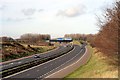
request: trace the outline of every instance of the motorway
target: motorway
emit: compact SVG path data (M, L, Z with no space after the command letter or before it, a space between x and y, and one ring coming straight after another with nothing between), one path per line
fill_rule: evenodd
M74 45L72 46L74 47L73 50L72 50L69 52L61 56L54 59L41 64L28 69L22 71L11 75L4 78L6 80L20 80L18 79L23 80L29 80L27 79L32 80L36 80L39 79L37 80L45 78L46 76L56 71L54 70L62 65L64 66L66 66L62 64L70 64L70 63L75 61L77 56L82 56L84 54L85 50L85 45L83 44L82 46Z
M23 58L19 60L14 61L3 65L6 65L2 67L1 65L2 68L0 73L0 77L2 77L2 78L13 74L21 71L32 67L35 66L39 65L40 64L55 58L64 54L68 52L73 49L73 46L69 45L64 45L66 46L61 46L58 48L51 51L47 52L44 54L39 54L40 58L34 58L34 54L31 58L31 56L27 58ZM20 62L22 63L19 63Z
M1 67L3 68L0 68L1 70L0 71L1 71L12 68L17 66L31 62L37 60L41 58L36 58L32 57L35 55L32 56L27 58L25 58L18 60L6 63L2 64ZM41 54L38 55L42 58L45 58L59 53L66 50L67 48L63 46L60 46L60 47L54 50L48 52L44 54L39 53Z

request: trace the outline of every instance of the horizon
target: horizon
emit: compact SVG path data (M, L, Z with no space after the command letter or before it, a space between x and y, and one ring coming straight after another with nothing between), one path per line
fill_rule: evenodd
M102 17L103 12L105 8L109 6L110 8L114 1L115 0L91 0L93 1L85 0L57 0L59 1L53 0L44 0L46 1L39 0L33 1L35 0L25 0L27 1L21 0L10 0L12 1L6 0L1 0L0 3L0 14L3 16L0 16L0 24L2 24L0 36L8 36L14 38L19 38L20 36L20 35L28 33L43 34L50 34L52 39L53 38L64 37L65 34L77 34L75 33L82 34L94 34L98 33L99 29L98 25L97 27L97 22L96 15L100 17ZM92 4L95 3L94 5Z
M54 37L49 34L48 35L50 35L51 39L59 38L71 38L69 37L63 37L66 35L64 34L63 36L59 36L58 38L58 36ZM16 37L16 38L9 36L0 36L1 37L7 37L15 39L20 39L21 36L25 34L23 34L21 35ZM36 34L36 33L24 33L27 34ZM79 33L70 33L73 34L81 34ZM48 34L39 34L41 35L46 35ZM82 34L85 35L90 35L88 34ZM92 35L94 35L93 33ZM37 33L38 34L40 33ZM96 32L96 34L97 34L97 33Z

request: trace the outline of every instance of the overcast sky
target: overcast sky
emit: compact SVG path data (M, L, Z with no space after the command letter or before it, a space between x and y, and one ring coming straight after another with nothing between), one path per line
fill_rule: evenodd
M53 37L51 38L62 37L64 36L64 34L78 33L83 34L93 34L97 33L99 29L97 25L96 26L97 22L96 15L98 15L98 16L102 14L104 8L111 6L113 4L114 0L0 0L0 24L1 28L0 29L2 30L0 34L0 36L9 36L15 38L19 38L21 34L29 33L48 34L49 34Z

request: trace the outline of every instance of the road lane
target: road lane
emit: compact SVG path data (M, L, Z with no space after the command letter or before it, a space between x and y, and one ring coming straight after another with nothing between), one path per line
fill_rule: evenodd
M58 58L52 60L46 63L42 64L30 69L24 71L17 74L12 75L8 77L6 77L7 79L14 78L25 78L23 79L28 78L43 78L43 75L48 73L52 70L53 70L63 64L68 61L76 55L81 51L81 47L77 45L74 45L74 49L66 54L63 55ZM26 75L27 74L29 75Z
M35 60L38 60L38 58L35 58L32 56L28 58L25 58L15 61L7 63L5 63L1 65L0 66L2 67L0 71L14 67L21 65L26 63L31 62ZM59 52L65 49L64 46L60 46L59 48L45 53L46 54L40 54L42 53L38 54L42 57L46 57L49 56L53 54L56 54L56 52Z
M73 49L73 46L62 47L62 46L60 47L61 49L56 52L51 54L48 54L46 56L42 56L44 58L40 59L39 58L37 60L34 60L33 62L29 62L29 63L23 65L21 65L17 67L12 68L4 71L2 71L2 73L0 73L0 77L2 75L2 78L24 70L33 67L33 66L36 66L42 63L50 60L67 53L68 52ZM46 57L46 56L48 56ZM45 60L43 61L43 60Z

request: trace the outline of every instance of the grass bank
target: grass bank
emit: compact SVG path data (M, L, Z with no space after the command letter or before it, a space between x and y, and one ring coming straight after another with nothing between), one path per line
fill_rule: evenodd
M76 40L73 40L73 44L80 45L81 45L80 41Z
M87 47L92 55L90 59L87 64L84 65L80 67L72 73L65 77L64 79L66 80L70 78L118 78L118 66L115 65L111 65L107 63L111 60L109 59L103 55L99 52L98 51L97 53L95 48L90 48L92 47L88 46Z
M18 58L26 57L26 56L30 56L35 54L43 53L55 49L56 47L53 46L36 46L36 45L30 45L30 47L28 48L28 45L27 44L21 44L23 46L23 48L26 48L24 49L24 52L20 52L20 53L14 53L13 51L12 54L9 55L9 56L3 57L2 59L0 59L0 61L5 62L5 61L13 60L13 59L18 59ZM9 47L7 49L11 50L11 48L9 49ZM22 51L22 49L19 48ZM13 47L12 47L13 48ZM27 50L26 49L27 49ZM29 50L29 51L28 51Z
M36 49L40 50L41 53L48 51L49 51L56 48L55 46L43 46L31 45L32 48L36 48ZM23 46L27 48L28 45L26 44L22 44Z

